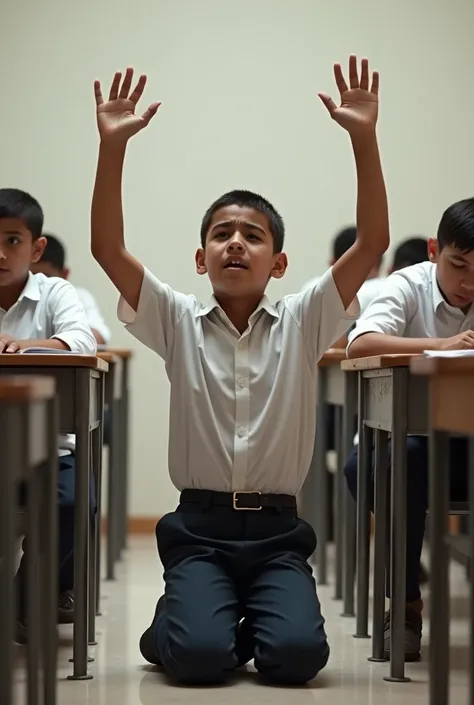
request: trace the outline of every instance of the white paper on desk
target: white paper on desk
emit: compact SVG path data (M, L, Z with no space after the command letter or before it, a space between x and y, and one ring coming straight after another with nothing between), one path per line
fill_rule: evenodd
M52 348L42 347L30 347L25 349L19 350L20 354L72 354L70 350Z
M441 351L427 350L423 352L425 356L433 357L446 358L472 357L474 357L474 350L457 350Z

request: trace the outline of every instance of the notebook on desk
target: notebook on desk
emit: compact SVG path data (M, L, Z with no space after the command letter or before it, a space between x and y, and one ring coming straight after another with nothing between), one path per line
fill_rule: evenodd
M20 350L20 354L74 354L70 350L58 349L54 348L38 347L31 347Z

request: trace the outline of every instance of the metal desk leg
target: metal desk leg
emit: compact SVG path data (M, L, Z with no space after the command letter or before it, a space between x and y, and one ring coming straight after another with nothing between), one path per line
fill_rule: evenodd
M328 533L328 484L326 460L327 416L326 396L327 380L327 373L325 368L320 368L319 373L317 396L316 425L315 447L313 457L315 463L316 495L313 500L317 509L316 522L316 535L317 539L316 558L318 582L321 586L327 584L327 555Z
M119 552L119 507L120 467L121 462L119 449L120 425L120 421L116 402L114 401L112 405L109 451L107 513L107 580L115 580L115 564L118 558Z
M104 419L105 397L105 375L102 373L100 385L100 404L102 411L102 418L99 433L99 448L97 452L99 453L97 470L96 491L96 502L97 506L96 517L96 564L95 568L96 582L96 591L95 589L96 600L95 604L96 616L100 616L101 578L101 562L102 542L101 537L102 515L102 464L104 440Z
M449 550L445 540L448 530L449 464L449 437L445 432L432 431L430 435L429 458L429 525L430 553L433 558L430 563L430 640L429 663L429 705L447 705L449 700L449 589L448 585L449 573Z
M0 405L0 446L2 450L0 456L0 601L2 607L0 611L0 691L3 705L12 705L13 701L14 645L14 629L16 609L13 580L15 561L16 518L15 511L17 507L16 485L13 478L16 473L20 476L24 475L23 461L24 457L20 443L11 442L16 438L21 427L22 419L18 409L6 409Z
M372 429L366 426L364 422L365 402L365 380L361 372L359 376L359 417L358 421L359 439L357 493L357 560L356 629L355 638L369 638L368 629L370 563L370 514L369 493L370 479L372 471L372 440L373 436Z
M98 511L91 517L91 543L92 549L90 553L89 609L88 638L89 645L96 645L96 612L98 587L100 578L97 569L97 563L98 545L100 541L100 521ZM100 443L102 422L91 434L91 454L94 484L96 498L98 494L101 478L100 466L101 462L102 448Z
M90 374L88 370L76 370L76 386L75 390L76 406L76 457L75 480L75 528L74 551L74 584L75 610L73 644L73 675L67 678L71 680L84 680L91 679L92 675L88 673L88 620L89 576L90 490L90 432L89 427L90 405Z
M58 577L58 516L57 493L58 467L57 439L58 435L58 412L57 401L54 399L48 402L48 458L44 468L44 474L43 513L42 517L43 531L44 561L42 573L43 591L43 690L44 705L56 705L57 651L58 640L57 635Z
M390 615L391 619L390 642L390 675L384 679L393 682L409 682L409 678L405 677L404 635L405 631L406 593L406 537L407 515L407 464L406 449L408 409L407 402L408 370L404 368L394 368L392 372L393 394L392 402L391 471L391 542L390 597Z
M385 601L385 581L387 558L387 532L388 528L387 513L388 485L387 481L388 467L388 434L380 430L375 430L375 458L374 465L375 487L374 512L375 525L374 538L373 609L372 655L369 661L379 662L385 661L384 654L384 623Z
M469 686L470 690L469 695L469 705L474 705L474 587L472 569L474 558L474 465L474 439L472 436L469 440L469 500L470 504L469 527L470 553L470 558L469 558L471 579L470 584L470 649L469 664L470 682Z
M27 606L26 617L28 642L27 649L27 705L39 705L39 687L40 647L41 613L41 603L44 598L41 594L41 585L39 581L40 569L39 559L40 545L38 528L40 524L40 502L41 478L38 472L32 471L27 484L27 521L26 526L27 548ZM27 452L28 442L26 437L23 448L25 453ZM28 423L24 423L24 428L28 434L30 430Z
M128 500L129 478L129 367L130 361L127 359L122 359L123 368L122 377L122 395L120 416L121 418L121 436L122 440L121 455L122 472L121 476L122 484L121 497L122 495L121 510L121 532L120 549L127 549L128 525Z
M354 617L354 598L356 543L356 506L344 479L343 488L343 571L343 617ZM353 447L355 421L357 410L358 388L358 377L356 373L345 373L345 394L343 414L343 438L342 447L343 463L345 463L351 452Z
M343 474L344 461L342 449L343 445L342 440L342 407L336 405L335 410L335 431L337 462L335 478L334 525L335 565L335 585L334 600L342 600L343 551L343 543L342 539L344 522L343 517L343 508L344 486L345 482Z

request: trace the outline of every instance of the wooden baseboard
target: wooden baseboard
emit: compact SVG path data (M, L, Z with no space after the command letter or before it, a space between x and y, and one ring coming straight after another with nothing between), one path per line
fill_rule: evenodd
M154 535L157 522L159 521L160 517L128 517L128 534L141 535ZM107 532L107 517L103 517L101 524L101 532L106 535Z

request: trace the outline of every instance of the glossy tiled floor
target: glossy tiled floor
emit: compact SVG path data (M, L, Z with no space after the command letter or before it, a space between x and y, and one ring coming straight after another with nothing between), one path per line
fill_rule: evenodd
M313 703L338 704L348 701L352 705L378 705L383 702L389 705L416 705L428 703L426 647L423 662L407 666L407 673L413 680L408 684L389 684L382 679L387 670L386 664L371 664L367 662L371 642L353 639L354 620L340 618L340 604L332 599L332 586L319 588L331 649L331 656L328 666L315 682L304 688L288 690L261 685L252 667L237 674L234 683L223 688L180 688L169 684L161 673L146 665L138 650L137 644L143 628L148 626L156 601L162 590L161 568L156 557L155 542L151 539L133 539L125 559L118 569L118 580L113 583L103 583L103 616L98 619L99 645L90 651L96 660L90 667L95 679L85 682L72 682L64 680L70 671L69 663L71 631L69 627L62 628L58 693L58 705L178 705L190 700L196 705L239 704L246 700L254 705L309 705ZM463 569L453 564L451 577L452 613L451 641L452 645L451 702L460 705L467 701L467 653L468 633L466 618L468 611L467 586ZM20 667L23 657L22 649L18 646L18 704L24 704L23 672Z

